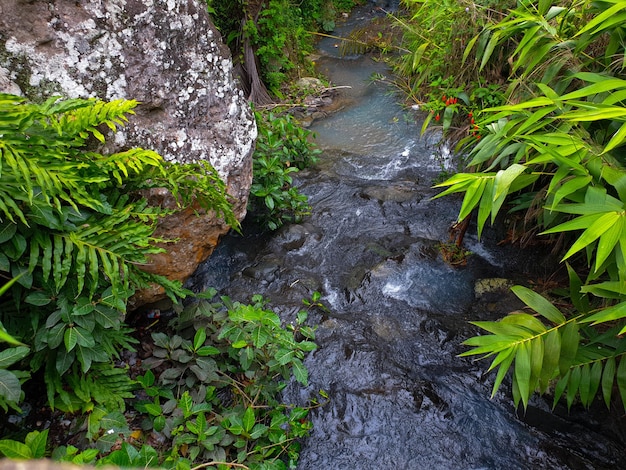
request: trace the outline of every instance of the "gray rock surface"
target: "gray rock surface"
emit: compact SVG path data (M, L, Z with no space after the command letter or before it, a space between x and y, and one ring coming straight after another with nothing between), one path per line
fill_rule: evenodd
M0 91L22 94L35 100L55 95L110 100L122 98L139 100L140 104L127 126L110 138L108 151L116 151L132 147L155 149L167 160L181 162L207 160L218 170L235 202L235 214L241 220L245 215L252 174L251 158L256 137L256 126L249 105L233 78L230 54L210 20L205 3L199 0L1 0L0 5ZM190 227L183 227L191 218L186 212L181 223L175 219L163 222L161 230L166 238L181 237L175 247L167 246L169 254L156 260L151 270L183 281L194 271L198 263L209 255L218 239L229 228L211 214L205 214Z

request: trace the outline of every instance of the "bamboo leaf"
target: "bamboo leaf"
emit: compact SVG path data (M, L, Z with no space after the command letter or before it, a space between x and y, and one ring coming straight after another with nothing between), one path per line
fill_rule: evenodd
M491 396L493 398L498 390L506 374L510 368L514 358L516 357L517 345L515 347L509 350L501 352L502 358L500 364L494 383Z
M571 369L571 372L567 386L567 391L566 398L568 409L570 409L573 403L580 386L581 380L581 367L575 367Z
M487 180L486 178L478 178L473 182L467 190L459 213L458 219L462 220L469 215L479 202L483 195Z
M626 139L626 121L620 127L614 134L610 140L603 149L602 154L609 152L615 148L622 145Z
M596 396L602 379L603 366L601 361L596 361L591 368L590 375L589 396L590 398L587 406L590 406L593 400Z
M605 404L610 409L611 396L612 394L614 379L616 370L614 357L609 357L606 362L602 376L601 387L602 385L602 393Z
M559 368L561 375L565 375L574 362L578 348L580 337L578 330L578 325L574 322L568 322L561 330L561 355L559 361Z
M546 391L551 381L558 372L558 368L561 351L561 335L557 329L552 329L544 337L544 345L543 362L539 376L539 390L542 394Z
M529 388L532 393L538 386L541 375L544 357L544 343L543 338L541 336L530 341L530 367L531 369L530 384Z
M492 197L482 197L480 201L477 219L478 233L478 238L480 239L486 222L488 217L492 210ZM484 190L485 194L493 194L494 179L489 179Z
M626 301L625 301L610 307L600 309L598 312L583 320L583 322L592 322L592 325L596 325L602 323L621 319L626 317Z
M567 259L582 249L587 247L607 231L620 217L620 215L614 212L610 212L601 215L584 231L564 256L562 260Z
M600 267L612 253L614 249L624 232L624 216L620 214L615 214L614 222L608 228L600 237L596 251L595 272L599 271Z
M623 407L626 411L626 358L623 354L618 365L616 372L616 379L617 385L620 395Z
M518 325L524 328L529 332L534 335L540 335L545 333L546 329L545 325L540 321L536 318L531 315L521 312L513 312L502 319L500 323Z
M479 70L483 69L489 60L493 52L499 41L500 33L496 29L491 35L483 53Z
M592 182L592 177L587 175L588 176L578 176L568 180L559 187L554 193L554 197L551 205L549 210L555 210L555 207L560 203L562 199L588 186Z
M557 404L564 392L567 387L570 378L571 372L569 369L566 374L561 377L555 386L554 396L553 403L553 409Z
M542 296L523 286L513 286L511 289L514 294L528 306L554 324L563 324L566 320L564 316L555 306Z
M583 406L588 407L593 397L590 397L590 391L591 373L589 364L583 364L580 368L580 374L579 393L581 402Z
M524 342L519 344L515 358L514 376L524 408L527 409L528 401L531 391L530 387L531 371L531 351L529 342Z
M590 32L594 34L606 27L606 24L608 20L617 15L618 12L626 7L626 5L621 2L619 2L614 5L603 11L596 16L577 32L575 36L580 36Z

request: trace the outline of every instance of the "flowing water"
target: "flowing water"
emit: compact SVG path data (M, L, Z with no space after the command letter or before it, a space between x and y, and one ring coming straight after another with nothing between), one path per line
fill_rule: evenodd
M507 386L490 400L493 375L486 373L487 362L475 363L457 356L466 349L460 343L475 333L468 320L494 319L519 306L505 288L484 290L480 286L524 282L549 272L550 264L540 252L525 252L495 243L506 235L490 229L481 243L476 240L474 227L467 232L466 245L473 253L465 267L452 267L443 261L438 250L458 212L459 201L453 198L433 199L432 181L448 162L433 139L419 137L420 120L401 108L385 84L370 81L371 73L388 74L385 65L364 56L338 58L335 41L326 38L320 45L319 68L338 86L352 86L341 90L345 108L312 125L323 154L316 168L299 173L296 183L309 198L313 212L300 224L287 226L272 235L229 235L196 274L189 286L195 289L214 287L242 303L256 293L263 294L285 321L291 321L313 291L320 291L330 313L316 313L318 349L306 359L311 381L307 388L292 383L284 393L287 401L303 405L322 388L328 393L331 402L311 412L314 429L304 443L298 468L315 470L340 469L553 469L626 468L624 427L616 416L607 415L600 406L592 415L574 407L570 414L558 407L553 414L547 401L534 397L526 414L514 409ZM361 23L371 16L372 6L357 11L343 28Z

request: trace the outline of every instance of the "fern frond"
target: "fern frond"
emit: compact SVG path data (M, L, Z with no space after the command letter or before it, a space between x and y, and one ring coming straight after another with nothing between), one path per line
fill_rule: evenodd
M50 124L61 133L76 140L81 145L88 139L90 134L97 138L100 142L104 142L104 137L97 127L101 125L105 125L114 132L128 121L126 116L134 113L137 102L133 100L116 100L109 102L91 99L92 100L73 100L69 103L64 103L51 107L49 112Z

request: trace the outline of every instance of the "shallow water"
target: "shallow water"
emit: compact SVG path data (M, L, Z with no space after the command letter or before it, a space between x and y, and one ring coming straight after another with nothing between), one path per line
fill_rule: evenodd
M519 306L506 290L483 294L474 288L481 279L504 278L520 283L550 270L549 256L496 244L505 235L490 229L480 244L470 228L465 243L473 253L465 268L453 268L440 259L437 244L448 239L448 229L457 216L459 200L449 198L432 200L432 183L441 168L442 153L433 140L419 138L419 116L404 111L384 84L368 80L372 73L388 74L384 66L366 57L338 58L331 39L322 43L319 65L336 86L352 86L341 90L347 106L338 113L312 125L323 154L318 167L299 174L296 182L312 203L312 214L303 223L287 226L272 235L253 234L228 236L191 280L190 288L215 287L236 300L247 301L254 293L262 293L285 321L290 321L313 291L320 291L330 313L312 315L318 324L318 349L306 359L311 381L307 389L292 383L285 392L285 400L303 405L322 388L331 396L329 404L312 412L313 432L304 442L298 469L438 469L625 468L624 427L616 417L607 416L600 407L593 416L574 407L570 416L559 407L554 414L545 400L534 397L526 415L515 411L506 386L491 400L492 375L486 373L487 363L476 363L457 357L464 349L460 342L476 333L467 320L495 318ZM364 21L371 9L353 15L351 21Z

